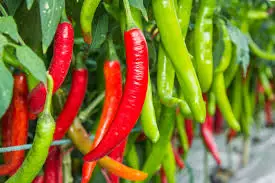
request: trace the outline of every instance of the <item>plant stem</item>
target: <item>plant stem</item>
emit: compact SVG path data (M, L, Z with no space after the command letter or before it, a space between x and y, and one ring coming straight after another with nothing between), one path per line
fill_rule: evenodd
M243 154L242 161L242 167L244 167L248 164L250 151L250 138L246 136L244 136L243 139L243 152L242 156Z
M136 27L131 13L130 5L128 0L123 0L125 10L126 14L126 18L127 26L126 24L127 30L128 30L132 28Z

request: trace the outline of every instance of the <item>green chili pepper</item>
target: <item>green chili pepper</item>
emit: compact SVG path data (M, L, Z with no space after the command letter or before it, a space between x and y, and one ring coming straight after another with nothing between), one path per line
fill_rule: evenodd
M135 169L139 169L140 165L139 164L139 159L136 148L135 143L136 139L139 134L140 133L134 133L136 134L131 134L128 139L127 145L125 158L129 166Z
M211 86L213 79L213 66L212 45L213 23L213 16L216 4L216 0L202 0L204 1L200 1L198 13L196 17L195 27L194 32L194 37L195 45L194 49L195 53L195 61L196 69L200 84L201 88L203 92L207 92Z
M265 72L264 71L263 67L261 67L258 71L258 76L262 85L263 85L264 91L269 100L273 99L274 96L273 95L272 89L268 78Z
M238 131L240 130L240 126L233 113L226 93L226 90L224 82L224 78L223 73L216 73L215 76L213 84L213 90L216 97L216 100L220 110L228 124L233 130Z
M166 149L168 144L170 141L174 127L175 121L175 108L173 107L168 108L168 107L163 106L160 120L159 125L160 134L160 138L158 142L152 145L152 148L149 155L148 155L144 165L143 166L142 171L148 173L148 174L147 183L153 175L160 167L162 161L166 152L164 149Z
M216 99L215 95L213 91L209 91L208 94L208 98L207 107L208 113L211 115L209 116L213 116L215 114L216 108Z
M192 118L192 113L190 109L190 108L186 102L184 98L184 96L181 86L179 89L179 97L181 101L179 105L181 113L182 113L184 117L191 118Z
M166 178L167 176L167 181L170 183L176 183L176 164L174 155L173 150L173 148L171 142L166 146L166 150L163 150L166 152L164 157L162 161L162 165L165 172Z
M225 23L224 20L220 19L218 19L218 22L217 27L220 33L221 31L222 33L222 40L224 47L224 48L220 61L218 65L215 69L215 73L222 72L224 72L228 67L230 63L232 51L232 45L230 36Z
M230 93L231 95L231 100L232 110L234 115L237 120L240 120L240 118L242 110L242 77L240 70L241 69L238 69L235 77L233 81L232 86Z
M187 103L191 109L194 119L199 122L203 122L205 118L206 114L206 110L204 101L203 101L201 89L189 54L182 36L180 26L178 22L177 15L174 6L173 0L153 0L152 3L153 11L160 34L161 40L165 50L171 60L173 66L175 70L180 86L184 88L183 92Z
M174 84L175 76L175 71L171 62L167 56L161 44L159 46L158 58L157 67L157 86L158 94L160 98L161 103L169 107L173 106L177 106L181 101L180 99L173 97Z
M232 54L230 63L228 67L225 71L224 73L225 83L226 88L228 88L232 82L238 70L239 63L238 65L237 61L236 50L236 45L235 47L233 43L232 48Z
M155 84L154 83L156 82L152 82L151 84L152 88L153 98L153 103L155 111L156 121L160 121L159 120L161 112L161 104L157 91Z
M84 40L87 44L91 44L92 40L92 23L95 12L100 2L100 0L84 0L81 10L80 15L80 22L83 35L84 39Z
M190 20L190 18L192 7L192 0L178 0L177 13L178 20L180 24L182 34L183 38L185 38L187 33Z
M36 132L35 135L32 147L29 151L23 163L14 175L7 180L7 183L30 183L34 179L41 169L46 160L48 153L49 148L53 138L53 134L55 129L55 123L50 111L52 99L53 81L52 77L48 73L47 76L48 80L47 87L48 93L46 98L46 102L42 113L37 122Z
M152 90L151 83L150 74L148 74L149 78L148 79L148 86L145 100L143 106L140 118L141 118L141 124L144 132L146 136L154 142L154 143L158 141L159 137L159 132L156 120L155 112L152 99Z
M184 157L188 156L187 155L187 153L189 149L189 145L188 138L186 132L184 120L183 114L182 116L181 112L177 112L176 119L177 132L178 132L181 144L182 148L183 146L184 152Z

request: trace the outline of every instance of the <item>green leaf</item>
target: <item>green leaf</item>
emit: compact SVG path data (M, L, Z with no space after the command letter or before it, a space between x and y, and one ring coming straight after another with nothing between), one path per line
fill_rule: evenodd
M227 26L229 31L230 37L233 43L235 44L236 48L236 57L237 63L242 64L243 69L244 73L245 74L246 74L248 65L249 65L250 60L249 51L248 41L246 35L245 35L241 32L239 28L236 27L231 24L228 24Z
M4 0L4 3L7 5L8 9L9 15L13 16L15 13L17 9L20 5L22 2L22 0Z
M13 79L12 75L9 71L4 64L2 60L0 60L0 76L1 80L0 85L0 118L1 118L7 109L11 101L13 88Z
M0 61L2 59L3 53L3 49L4 47L8 42L7 38L1 34L0 35Z
M91 49L95 49L100 48L100 47L104 42L106 40L106 36L108 31L108 17L105 13L105 15L100 16L98 20L95 24L92 35L93 35L93 41L91 45Z
M0 31L1 33L9 35L14 41L18 42L20 38L18 37L20 37L18 33L16 22L14 21L13 17L9 16L7 17L0 17Z
M223 35L223 33L220 29L219 32L215 33L218 34L218 39L214 44L213 59L214 69L218 66L221 60L223 52L224 52L224 43L222 39Z
M52 41L56 31L57 26L60 20L61 15L64 8L65 3L64 0L40 0L40 5L39 3L40 9L41 26L42 32L42 43L43 53L46 53L47 50Z
M29 10L30 10L34 2L34 0L26 0L27 8Z
M25 46L17 46L16 49L16 55L21 64L36 78L41 81L45 83L46 83L46 70L45 66L43 62L29 47Z
M147 12L144 6L143 1L144 0L129 0L130 5L140 10L142 14L146 21L148 21L148 17Z

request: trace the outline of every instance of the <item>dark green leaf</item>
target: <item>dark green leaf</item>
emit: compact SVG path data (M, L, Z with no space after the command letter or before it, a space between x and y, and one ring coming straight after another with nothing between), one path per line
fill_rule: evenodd
M4 3L7 5L8 9L9 15L13 16L15 13L17 9L20 5L22 1L23 0L4 0Z
M146 21L148 21L148 17L147 12L144 6L143 1L144 0L129 0L130 5L140 10L142 14Z
M34 0L26 0L26 2L28 10L30 10L34 2Z
M100 16L97 22L95 23L92 35L93 35L93 41L91 45L91 49L95 49L100 48L100 47L104 42L105 41L108 30L108 17L105 13L105 15Z
M40 0L40 15L41 19L42 39L42 45L43 51L45 54L47 50L52 41L56 31L57 26L60 20L61 15L64 8L64 0Z
M246 36L236 27L230 24L227 25L229 31L230 37L233 43L235 44L236 48L236 57L237 63L241 64L243 68L244 72L244 74L246 74L248 65L249 65L250 60L249 51L248 41Z
M216 42L214 44L213 58L214 68L216 68L219 64L221 60L223 52L224 52L224 44L222 39L223 35L223 33L220 29L219 32L218 32L214 34L218 34L218 38Z
M1 33L9 35L14 41L18 42L19 38L19 36L16 23L13 18L14 17L9 16L7 17L0 17L0 31Z
M45 83L46 83L46 71L45 66L43 62L29 47L25 46L19 46L17 47L16 48L16 55L21 64L36 78L41 81Z
M1 59L0 60L0 76L1 80L0 85L0 118L1 118L7 109L11 101L13 88L13 79L12 75L6 67Z

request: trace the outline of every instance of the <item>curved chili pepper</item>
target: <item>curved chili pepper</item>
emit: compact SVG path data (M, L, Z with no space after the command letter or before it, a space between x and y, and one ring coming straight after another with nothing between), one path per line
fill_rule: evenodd
M223 130L223 117L218 107L216 107L216 112L214 122L214 133L218 134L222 132Z
M233 130L238 131L240 130L240 126L237 120L234 115L231 107L226 93L226 89L224 83L224 78L223 73L217 73L215 76L213 84L213 90L215 94L217 103L220 110L228 124Z
M133 28L125 32L124 37L126 52L127 76L122 98L115 118L108 131L99 144L96 148L84 156L84 161L92 161L101 158L107 154L127 137L132 129L136 123L142 109L146 94L147 90L148 82L148 50L146 41L144 36L141 30L137 28ZM124 0L124 2L127 6L126 7L127 17L131 16L129 10L130 12L129 4L128 0ZM130 23L127 24L131 25Z
M208 100L207 107L208 113L212 116L215 114L216 110L216 99L215 95L213 91L209 91L208 94Z
M179 135L180 139L181 145L182 146L185 153L184 155L186 156L189 149L189 144L185 126L184 119L183 115L178 111L178 110L177 108L176 121L177 131Z
M263 69L264 68L260 68L258 72L258 76L262 85L264 89L264 93L265 93L269 100L273 100L274 97L272 89L268 78L266 74Z
M3 138L4 142L7 142L3 145L15 146L19 145L23 145L27 143L28 133L28 117L27 100L28 90L27 85L27 81L25 76L23 73L14 75L14 79L13 96L11 105L7 114L6 118L4 122L8 122L6 127L7 132L3 133L10 136ZM5 155L5 164L0 166L0 175L4 175L13 174L20 166L24 160L25 152L23 149L18 151L14 151L9 153Z
M188 105L184 98L184 94L182 90L184 89L180 88L179 89L179 98L181 101L179 104L179 106L180 110L184 117L192 118L192 113L189 106Z
M47 85L48 89L48 91L46 99L45 107L42 113L37 122L36 132L32 146L32 147L29 151L23 163L19 169L18 169L14 175L7 180L7 183L30 182L34 179L41 169L46 160L49 148L53 138L54 129L55 127L55 123L53 118L51 115L50 110L52 95L53 85L53 81L52 77L48 74L47 75L48 81Z
M34 183L44 183L44 175L40 175L36 176L36 178L31 182Z
M160 120L159 125L160 134L160 138L157 143L153 144L147 159L146 160L143 166L142 170L147 173L148 173L148 179L149 181L152 176L158 169L165 155L166 151L164 151L169 143L171 139L173 130L174 129L176 113L175 108L170 108L163 106Z
M213 117L211 116L207 113L205 122L202 124L201 125L201 132L203 139L204 142L206 146L208 151L210 152L217 163L219 166L221 163L221 161L219 153L214 139L213 132Z
M77 59L77 63L76 67L73 71L72 76L72 82L70 91L64 106L61 112L56 120L56 126L54 134L54 140L58 140L62 139L65 134L68 130L73 121L77 115L78 112L81 106L85 96L88 82L88 72L86 68L82 65L81 61Z
M80 23L84 40L87 44L91 44L92 42L92 23L94 15L98 6L100 2L100 0L84 0L81 10L80 15Z
M131 136L129 136L129 138L127 146L126 156L125 158L129 166L136 169L139 169L140 165L139 164L139 159L135 144L134 145L134 140L131 140L131 137L134 138Z
M106 92L105 95L105 99L103 107L103 109L97 129L91 150L93 150L100 142L106 133L114 119L121 101L122 93L122 81L121 70L119 61L115 60L113 61L105 61L104 66L105 88ZM88 182L90 180L94 167L95 169L96 161L93 162L84 162L84 164L82 168L82 183ZM112 42L109 42L110 50L114 50L110 53L110 57L114 57L115 51L112 45ZM112 59L117 59L115 58L109 58Z
M184 162L181 157L179 153L175 147L173 145L173 153L175 161L177 165L180 169L183 169L185 167Z
M112 159L107 156L103 157L104 158L99 159L99 162L100 166L108 170L109 172L114 174L122 178L135 181L136 180L143 180L147 178L147 174L138 170L133 169L126 166ZM77 148L79 149L81 153L85 154L89 152L92 146L92 142L89 138L89 136L84 128L80 122L78 118L76 118L74 122L70 127L69 132L68 130L68 135Z
M171 183L175 183L176 181L176 163L175 159L171 142L167 144L165 151L165 155L162 161L162 167L164 171L168 182Z
M165 172L163 168L162 169L161 167L160 172L161 183L168 183L168 182Z
M207 92L211 86L213 79L213 64L212 47L213 21L213 17L216 4L216 0L203 0L205 1L200 1L198 12L196 19L194 32L195 50L195 61L196 69L200 85L203 92Z
M61 183L63 182L62 177L62 160L60 148L56 147L55 147L51 149L50 153L49 153L44 166L44 181L47 183L47 182L54 183ZM60 173L60 169L61 167L61 171ZM61 177L61 181L60 179Z
M127 138L126 140L116 147L109 155L109 157L121 163L123 160L124 153L127 142ZM119 177L113 174L110 174L110 179L112 183L119 183Z
M72 58L73 47L74 41L74 33L73 28L71 23L67 22L63 22L58 25L55 36L54 43L54 47L53 56L48 70L49 74L53 77L54 83L53 93L55 93L62 84L67 74ZM34 114L38 114L39 113L43 110L45 101L46 99L46 89L43 83L41 81L31 92L28 97L28 99L29 111Z
M190 19L192 7L192 0L178 0L177 11L177 17L180 25L183 38L185 38L188 30Z
M231 97L231 101L232 109L234 115L237 120L240 120L240 118L242 111L242 99L243 101L242 92L242 77L239 66L235 77L232 84L232 88L230 93Z
M218 22L217 27L220 32L222 32L222 39L221 37L224 47L224 49L222 54L218 65L215 69L215 73L222 72L223 72L227 69L229 65L231 60L232 50L232 45L231 40L228 29L227 28L224 20L220 19L218 19Z
M265 113L266 126L271 126L273 125L272 110L272 104L270 100L266 100L265 103L264 109Z
M206 114L206 110L202 95L201 89L199 83L195 70L192 63L182 35L180 26L178 22L177 15L174 6L174 0L153 0L152 3L153 11L160 34L163 45L171 61L177 75L178 80L181 87L183 88L184 97L186 101L192 112L192 115L197 122L203 122L205 118Z
M230 63L228 67L225 71L224 73L225 83L225 87L228 88L232 82L238 70L239 64L238 62L237 64L237 60L236 45L235 47L233 43L232 45L232 54Z
M159 138L159 132L156 119L155 110L153 104L152 93L152 89L150 75L148 72L148 85L147 89L146 96L142 109L140 117L142 127L145 134L153 143L157 142Z
M193 126L193 121L189 119L186 119L184 120L186 132L188 140L189 145L189 149L192 145L192 142L194 137Z
M158 51L157 74L157 87L158 95L160 99L161 103L169 107L178 105L179 104L181 100L175 97L173 97L174 83L175 75L175 71L171 62L167 56L166 55L162 45L160 43Z

